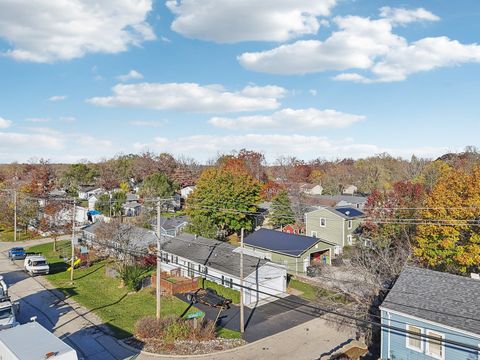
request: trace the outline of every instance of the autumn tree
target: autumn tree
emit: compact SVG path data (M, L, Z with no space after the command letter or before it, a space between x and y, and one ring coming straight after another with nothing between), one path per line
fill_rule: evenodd
M425 191L422 185L408 181L394 183L392 190L387 191L374 190L368 198L364 210L367 216L367 220L362 224L362 236L375 241L380 246L383 241L391 242L399 246L410 245L414 240L416 232L416 219L420 216L418 208L422 207L425 197Z
M72 206L63 201L47 201L43 209L43 217L40 221L40 230L48 234L49 237L53 238L53 251L57 251L57 241L60 236L64 234L70 229L71 220L75 214L73 214L73 210Z
M424 264L436 269L462 274L470 272L478 272L480 261L480 206L480 167L476 166L469 172L462 170L449 170L443 173L427 198L425 204L425 209L420 213L425 224L419 225L414 250L414 254L419 257Z
M139 192L140 196L144 198L163 198L172 196L175 189L173 184L165 174L161 172L157 172L146 177L141 186Z
M270 201L274 198L283 190L285 190L285 187L277 182L273 181L269 181L262 185L261 192L261 198L265 201Z
M282 227L286 225L291 224L295 222L295 217L287 191L282 190L273 198L270 211L269 218L271 218L271 222L274 227Z
M53 167L48 160L40 159L38 163L33 163L28 165L30 178L30 183L28 186L28 191L33 195L42 198L46 198L55 185L56 177L55 171Z
M253 230L254 214L257 209L257 205L260 201L260 183L249 174L246 170L239 167L225 165L217 168L211 168L204 171L198 180L195 191L188 197L186 210L191 220L190 231L199 235L208 237L223 238L236 232L243 228L248 231Z

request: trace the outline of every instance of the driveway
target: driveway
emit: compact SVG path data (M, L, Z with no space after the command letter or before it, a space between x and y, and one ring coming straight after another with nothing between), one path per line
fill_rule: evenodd
M50 241L43 239L29 242L5 243L0 243L0 271L9 287L9 293L12 299L20 302L20 311L18 315L18 321L23 324L29 321L31 317L36 316L39 323L77 350L79 358L91 360L106 360L129 359L135 354L119 345L117 341L107 333L105 328L101 326L102 321L89 311L75 303L70 301L57 291L48 289L48 283L42 277L30 277L21 270L22 261L12 262L6 257L4 251L13 246L26 246Z
M245 316L245 332L244 339L248 342L253 342L278 333L317 318L322 313L308 306L308 302L294 295L291 295L286 297L264 305L251 309L247 307L244 308ZM240 307L236 305L231 305L229 309L222 311L218 321L218 325L226 328L232 330L240 331ZM194 305L205 313L207 318L213 321L217 318L218 309L199 303ZM188 303L184 295L177 295L178 298Z

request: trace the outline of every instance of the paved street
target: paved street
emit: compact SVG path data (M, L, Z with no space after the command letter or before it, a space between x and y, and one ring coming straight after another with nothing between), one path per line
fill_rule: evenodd
M9 286L12 299L20 301L19 321L24 324L33 316L37 316L40 323L75 348L81 358L91 360L106 360L127 359L152 360L160 357L143 354L136 354L119 345L115 339L102 331L101 322L96 316L77 304L65 299L57 292L48 289L48 283L41 277L30 277L23 272L19 266L22 262L12 263L3 252L14 245L10 243L0 243L0 272ZM200 359L224 360L231 359L309 359L319 359L328 355L341 344L347 343L353 334L345 331L339 331L301 305L297 307L285 300L248 312L246 318L249 323L250 332L246 336L248 341L256 341L244 347L221 354L192 357ZM234 307L222 320L227 327L234 328L238 325L238 310ZM20 243L15 245L24 246L52 241L43 239ZM260 341L254 340L271 334L276 334Z
M13 243L0 243L0 271L9 287L9 292L12 300L20 302L20 311L17 317L20 323L28 322L32 316L37 316L37 321L77 350L79 357L90 360L106 360L127 359L132 357L133 353L120 346L115 339L104 333L97 324L101 324L100 319L75 303L71 304L62 300L62 296L56 292L47 290L45 280L40 277L30 277L21 270L22 261L12 263L6 256L4 251L13 246ZM27 242L18 243L14 246L24 246L52 241L45 239Z

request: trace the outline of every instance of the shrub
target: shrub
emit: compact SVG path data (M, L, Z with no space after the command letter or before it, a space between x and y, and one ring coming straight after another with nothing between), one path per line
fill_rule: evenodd
M145 256L140 259L140 266L146 268L151 268L156 267L156 262L157 260L155 255L151 254L146 256Z
M146 274L147 271L145 269L138 266L133 266L127 265L120 269L119 276L123 281L126 287L130 290L134 291L138 291L141 285L141 281Z
M236 290L229 288L226 287L211 281L204 279L202 279L202 286L205 290L205 288L210 288L214 290L220 295L228 299L231 299L234 304L239 304L240 302L240 292Z
M134 333L137 338L143 340L159 340L166 344L171 344L178 340L189 340L204 341L216 338L215 326L213 322L205 319L199 320L197 328L194 328L194 324L192 320L178 319L172 316L168 316L159 320L153 317L144 317L137 321L135 325Z

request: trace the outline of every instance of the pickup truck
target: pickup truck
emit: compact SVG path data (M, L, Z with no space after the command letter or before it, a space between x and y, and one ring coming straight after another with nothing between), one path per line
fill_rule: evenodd
M24 263L24 267L25 271L29 273L31 276L35 275L44 274L48 274L49 272L49 266L44 256L42 255L36 254L38 255L29 255L25 258Z
M214 307L228 308L232 301L233 300L225 298L217 293L214 289L207 288L205 289L199 289L193 292L189 292L186 294L187 300L193 303L197 303L199 302L209 306Z
M15 247L13 248L12 248L8 251L8 255L9 259L14 260L20 260L25 259L26 255L25 249L22 247Z

